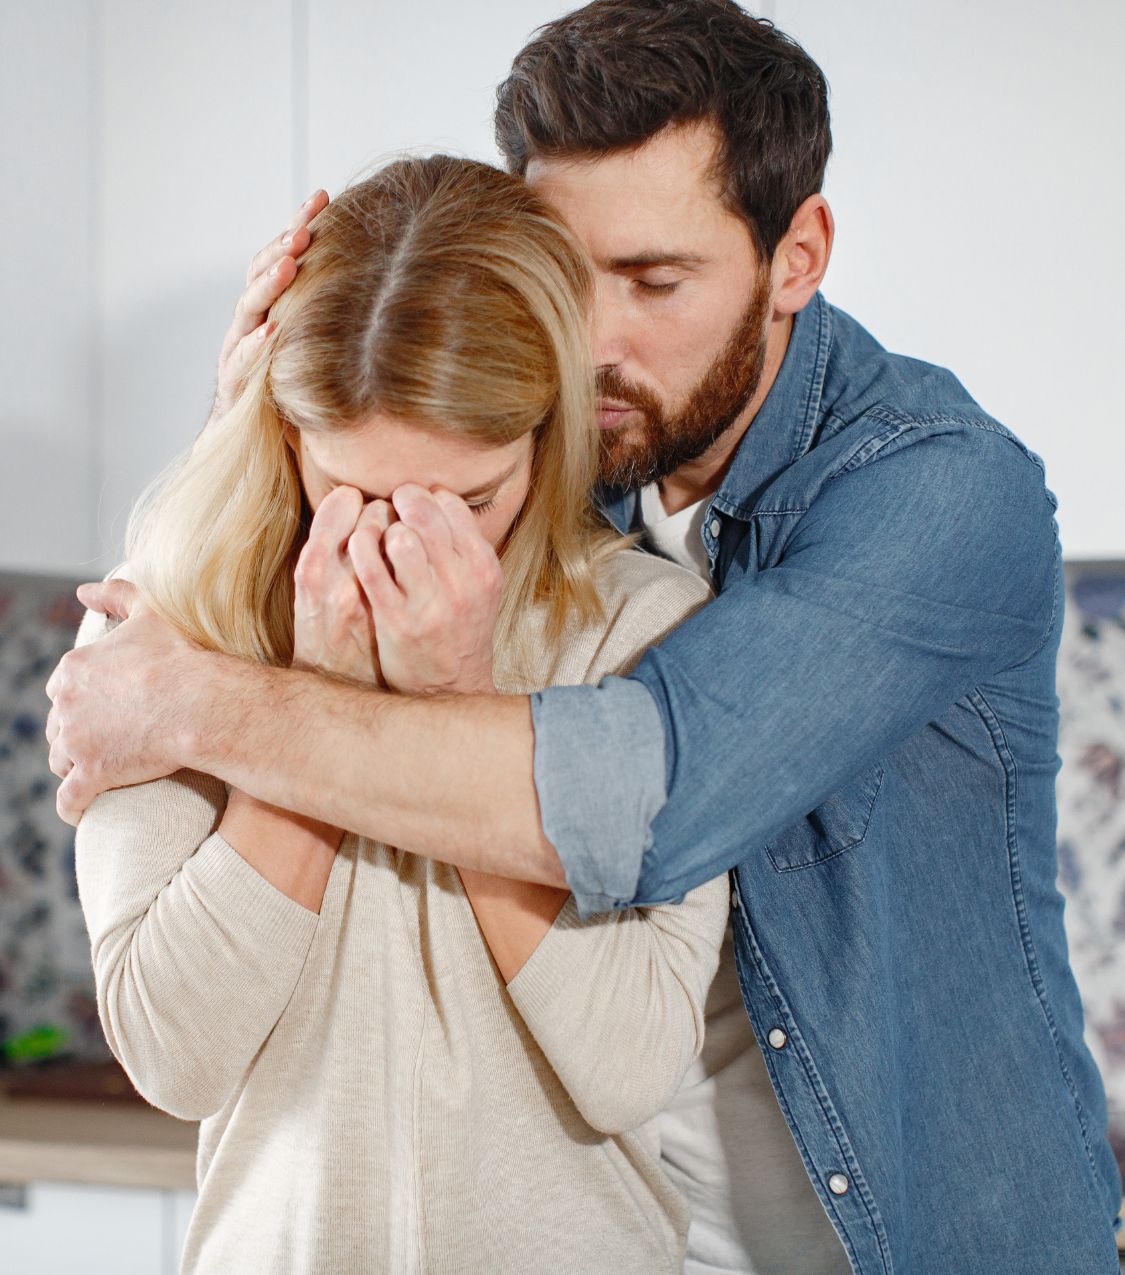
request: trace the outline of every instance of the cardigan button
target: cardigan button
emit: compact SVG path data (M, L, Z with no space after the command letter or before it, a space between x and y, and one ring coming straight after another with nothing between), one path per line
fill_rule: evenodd
M775 1050L780 1050L785 1048L788 1039L785 1031L778 1026L770 1030L767 1037L769 1045Z
M831 1193L838 1196L846 1194L849 1189L850 1184L848 1179L845 1175L838 1173L834 1173L828 1179L828 1187Z

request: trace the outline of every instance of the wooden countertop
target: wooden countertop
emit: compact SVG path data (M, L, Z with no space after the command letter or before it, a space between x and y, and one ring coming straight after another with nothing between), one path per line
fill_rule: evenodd
M10 1097L0 1092L0 1183L60 1182L194 1191L197 1124L179 1121L139 1102Z

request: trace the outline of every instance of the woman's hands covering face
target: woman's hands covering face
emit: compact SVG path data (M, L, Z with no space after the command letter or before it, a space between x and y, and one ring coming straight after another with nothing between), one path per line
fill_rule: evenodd
M364 503L355 488L335 488L319 505L296 571L294 663L410 693L433 692L483 693L492 691L492 640L502 588L502 573L495 551L479 531L472 511L454 494L407 485L393 493L392 500Z
M320 670L360 682L382 685L371 613L346 552L352 536L379 519L381 513L373 505L364 506L361 494L352 487L335 488L320 503L295 569L294 628L293 666Z

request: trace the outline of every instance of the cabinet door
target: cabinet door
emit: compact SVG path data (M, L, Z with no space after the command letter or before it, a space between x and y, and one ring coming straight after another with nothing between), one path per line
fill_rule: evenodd
M167 1201L172 1193L150 1190L35 1183L23 1188L6 1187L0 1199L0 1252L4 1271L24 1271L43 1275L175 1275L179 1258L172 1229L166 1225Z
M164 1192L165 1200L165 1242L170 1262L165 1275L177 1275L180 1259L182 1255L187 1231L198 1195L193 1191Z

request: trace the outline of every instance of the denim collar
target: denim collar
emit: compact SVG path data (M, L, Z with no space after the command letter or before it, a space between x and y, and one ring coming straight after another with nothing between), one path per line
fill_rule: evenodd
M808 452L814 443L820 421L822 397L831 338L831 309L818 291L808 305L795 315L788 346L773 386L740 442L711 507L746 522L750 519L763 492L782 472Z
M831 337L831 309L818 291L808 305L795 315L786 352L773 386L738 446L710 507L734 518L748 522L761 495L777 476L812 448L817 432ZM639 491L604 487L599 494L599 504L620 531L636 530L641 526Z

